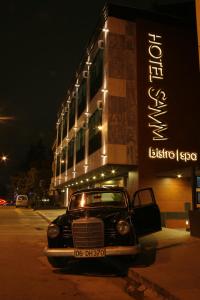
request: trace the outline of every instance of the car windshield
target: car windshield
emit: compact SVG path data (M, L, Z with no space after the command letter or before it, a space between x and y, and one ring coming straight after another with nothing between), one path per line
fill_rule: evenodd
M125 195L121 192L83 192L72 196L71 199L70 204L70 208L71 210L75 209L100 206L105 206L122 207L126 207Z

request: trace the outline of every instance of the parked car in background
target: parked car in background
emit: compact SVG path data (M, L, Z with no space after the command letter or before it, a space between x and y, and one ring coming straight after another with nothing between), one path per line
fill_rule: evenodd
M28 196L26 195L18 195L16 198L16 205L15 203L16 207L28 207L28 203L29 205L28 200Z
M159 208L155 200L153 190L150 188L140 190L135 193L133 199L130 199L126 190L121 188L93 188L78 191L72 194L65 214L57 217L54 221L49 224L47 231L48 247L45 248L44 252L52 266L57 267L63 267L70 257L79 258L83 259L92 257L94 258L110 256L133 256L140 252L140 246L138 241L138 237L161 230L161 221Z

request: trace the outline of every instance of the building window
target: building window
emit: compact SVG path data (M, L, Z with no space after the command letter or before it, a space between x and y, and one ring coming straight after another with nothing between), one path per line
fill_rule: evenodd
M81 128L78 132L76 138L76 163L77 163L82 160L84 159L85 155L85 132L83 128Z
M102 124L102 113L100 110L96 110L89 120L89 154L91 154L100 148L101 148L102 144L102 133L100 129L99 128Z
M67 115L65 112L63 119L63 138L65 138L67 134Z
M90 73L90 100L93 98L102 85L103 77L103 50L101 49L99 49L95 56L91 66Z
M60 155L57 156L56 170L56 177L60 175Z
M69 116L69 129L70 129L74 126L75 122L75 106L76 108L75 102L75 98L73 98L71 102Z
M61 131L62 127L61 126L61 122L58 126L58 145L60 145L61 141Z
M78 117L80 117L80 116L85 109L86 107L86 79L83 79L80 86L78 94Z
M60 159L61 163L61 173L65 172L66 170L66 147L62 149L61 160Z
M68 163L67 167L68 169L72 167L73 166L74 154L74 138L69 142L68 147Z

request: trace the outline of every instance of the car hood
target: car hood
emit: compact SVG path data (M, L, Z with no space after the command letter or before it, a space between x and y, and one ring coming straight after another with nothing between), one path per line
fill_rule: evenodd
M65 214L58 217L58 218L53 222L61 225L62 224L71 223L75 220L82 218L85 218L94 217L102 219L104 223L111 222L109 221L115 222L120 219L127 219L128 217L128 212L127 208L119 208L107 207L105 208L100 208L84 209L69 211Z

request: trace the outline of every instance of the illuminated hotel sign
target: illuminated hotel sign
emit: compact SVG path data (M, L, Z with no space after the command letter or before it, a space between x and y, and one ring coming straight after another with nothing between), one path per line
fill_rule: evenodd
M164 140L168 140L167 133L168 126L163 119L163 117L167 112L167 97L165 91L161 87L157 87L157 83L164 79L163 64L162 57L163 59L162 42L162 36L150 33L148 35L148 52L149 56L148 60L149 66L149 81L150 85L148 89L148 97L149 101L148 110L148 116L149 122L147 126L151 128L152 136L152 141Z
M168 150L164 148L161 149L157 148L149 147L149 158L156 159L167 159L179 161L185 161L183 162L192 161L197 161L198 157L198 154L195 152L188 152L180 151L179 149L173 150Z
M162 86L164 81L163 51L162 36L154 33L148 33L148 88L147 95L148 99L147 110L148 122L148 126L151 130L151 139L153 142L157 141L157 143L168 140L168 126L166 122L166 119L168 111L168 105L167 96ZM174 150L168 150L162 147L154 147L150 146L148 149L148 157L151 159L159 159L181 161L185 162L198 160L198 154L195 152L188 152L182 151L178 149Z

